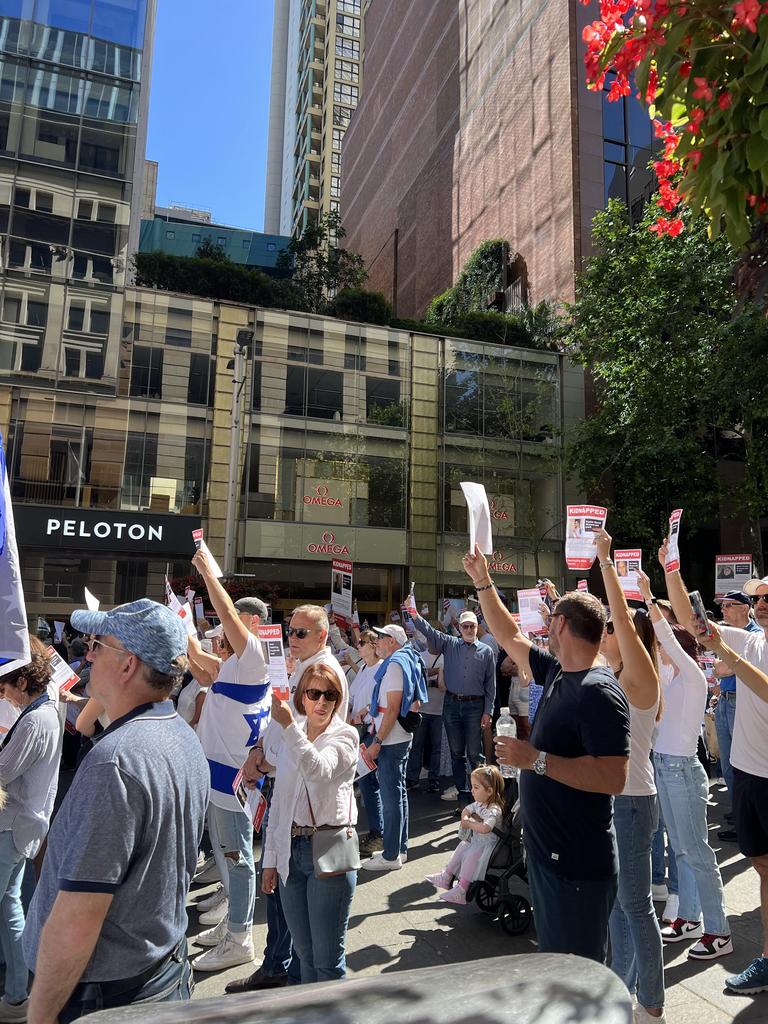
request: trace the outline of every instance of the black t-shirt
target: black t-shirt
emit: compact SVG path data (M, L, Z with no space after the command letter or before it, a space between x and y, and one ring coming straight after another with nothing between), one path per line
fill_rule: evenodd
M534 646L528 655L534 681L544 688L534 723L530 741L535 748L557 756L575 758L581 756L630 756L630 717L628 703L612 671L601 666L581 672L564 672L556 658ZM521 806L525 845L529 855L536 857L545 867L566 878L582 880L607 878L618 871L615 838L612 823L612 799L611 795L585 792L526 770L521 777Z

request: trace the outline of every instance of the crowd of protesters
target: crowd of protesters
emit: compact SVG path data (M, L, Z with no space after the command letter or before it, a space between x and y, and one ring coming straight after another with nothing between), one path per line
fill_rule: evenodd
M308 604L294 608L286 625L288 693L274 690L258 631L270 613L258 596L232 601L202 550L193 557L219 625L200 622L193 637L173 610L146 598L108 611L76 611L55 644L80 681L66 693L53 686L45 624L32 639L29 663L0 676L5 733L0 740L0 948L6 966L0 1020L65 1024L97 1009L191 997L194 974L251 965L251 972L226 986L226 992L247 992L345 977L345 937L359 870L378 873L401 870L409 853L409 793L421 788L458 809L461 842L442 872L427 877L446 902L462 905L472 882L482 877L506 811L501 766L519 769L520 820L539 950L580 955L610 965L636 999L635 1021L666 1020L663 944L689 942L688 957L708 961L733 954L721 876L707 826L708 782L701 756L706 705L715 713L721 770L733 805L722 841L736 841L759 875L764 942L768 931L768 576L721 598L724 623L701 632L679 571L665 573L668 601L654 597L648 576L639 574L642 603L629 607L611 557L611 538L604 530L597 536L597 557L608 606L584 590L560 595L549 581L542 582L542 638L525 636L478 549L463 558L477 597L462 612L430 616L427 608L382 625L337 623L324 606ZM768 991L768 945L726 984L733 992ZM201 929L192 941L203 950L191 960L187 946L189 889L216 880L217 889L196 905ZM267 900L267 937L258 967L251 932L258 895ZM501 708L511 709L518 735L493 736ZM700 661L705 648L715 653L717 686L708 686ZM72 778L66 793L57 795L62 764ZM21 897L25 874L35 889L30 902ZM358 801L364 810L367 831L357 828Z

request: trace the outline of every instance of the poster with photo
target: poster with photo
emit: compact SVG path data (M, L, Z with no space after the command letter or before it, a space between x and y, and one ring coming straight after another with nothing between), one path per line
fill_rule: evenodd
M638 574L642 568L642 553L640 549L623 549L614 551L613 558L620 586L627 600L642 601L643 599L638 584Z
M288 700L290 695L289 686L289 677L284 650L282 626L278 624L258 625L258 637L262 644L265 662L267 663L269 679L274 695L280 700Z
M680 570L679 542L680 521L683 511L682 509L677 509L672 512L669 519L668 546L664 568L666 574Z
M751 554L736 554L734 555L716 555L715 574L715 597L721 597L730 592L743 590L744 585L752 578L753 570Z
M340 618L348 625L352 623L353 607L352 587L353 583L353 562L333 558L331 577L331 603L333 615Z
M607 511L606 507L587 505L568 505L566 511L566 535L565 550L567 567L572 570L587 570L591 568L596 556L596 536L605 526Z
M520 622L520 629L527 635L534 634L538 635L546 633L546 627L539 610L542 603L540 588L534 588L517 590L517 594Z
M588 583L587 579L580 579L577 583L577 592L589 593Z

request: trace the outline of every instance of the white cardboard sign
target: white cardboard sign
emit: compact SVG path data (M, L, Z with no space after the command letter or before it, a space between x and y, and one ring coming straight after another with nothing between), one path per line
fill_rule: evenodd
M484 485L470 482L462 482L460 485L468 506L469 538L469 552L473 554L476 545L483 554L491 554L493 550L491 517L488 497Z

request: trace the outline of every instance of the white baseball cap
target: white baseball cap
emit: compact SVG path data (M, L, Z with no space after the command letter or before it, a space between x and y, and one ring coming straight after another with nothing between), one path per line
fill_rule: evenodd
M399 646L404 646L407 642L407 636L403 627L393 624L382 627L372 627L374 632L380 636L387 636L394 639Z
M760 586L768 586L768 576L758 579L753 579L748 581L743 587L743 591L747 596L752 597L757 596L757 591Z
M478 620L476 614L471 611L467 610L462 612L459 618L459 624L468 623L478 624Z

